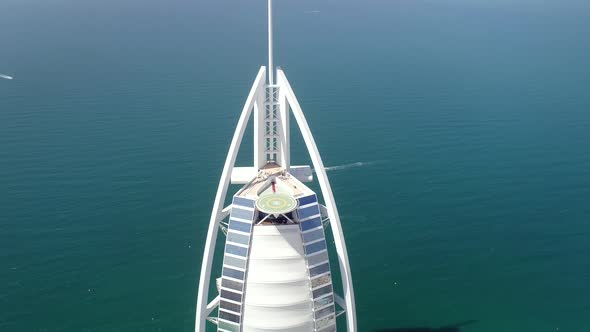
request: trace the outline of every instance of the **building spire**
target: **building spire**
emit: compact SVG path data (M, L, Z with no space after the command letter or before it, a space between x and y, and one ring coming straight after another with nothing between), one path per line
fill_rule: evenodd
M274 85L274 75L275 69L274 71L273 56L273 29L272 6L272 0L268 0L268 62L269 60L268 73L269 85Z

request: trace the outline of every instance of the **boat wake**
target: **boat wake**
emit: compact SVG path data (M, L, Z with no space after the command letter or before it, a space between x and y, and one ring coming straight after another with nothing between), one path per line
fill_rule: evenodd
M327 171L333 171L344 170L352 168L356 168L360 167L373 165L377 163L377 161L370 161L368 162L357 162L346 164L333 166L325 167L326 172Z
M0 78L7 79L7 80L11 80L14 78L12 77L7 75L1 74L0 73Z

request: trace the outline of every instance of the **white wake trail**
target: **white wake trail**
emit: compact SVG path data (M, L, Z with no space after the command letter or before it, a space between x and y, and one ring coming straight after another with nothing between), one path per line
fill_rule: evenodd
M366 166L372 165L378 162L374 161L370 161L368 162L357 162L346 164L333 166L325 167L326 172L327 171L332 171L343 170L352 168L356 168Z
M8 80L12 80L13 78L12 76L4 75L5 74L0 74L0 78L6 79Z

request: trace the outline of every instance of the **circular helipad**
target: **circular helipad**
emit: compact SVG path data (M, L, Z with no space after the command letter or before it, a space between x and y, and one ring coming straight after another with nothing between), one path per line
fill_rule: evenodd
M297 206L297 200L291 196L286 194L280 193L273 193L262 196L257 200L256 205L259 211L270 214L284 214L293 211Z

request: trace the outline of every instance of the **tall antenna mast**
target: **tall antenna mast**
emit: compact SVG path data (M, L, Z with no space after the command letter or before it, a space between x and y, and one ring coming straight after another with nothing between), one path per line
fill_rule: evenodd
M268 70L269 85L274 85L274 76L273 53L273 32L272 9L272 0L268 0L268 59L269 63Z

